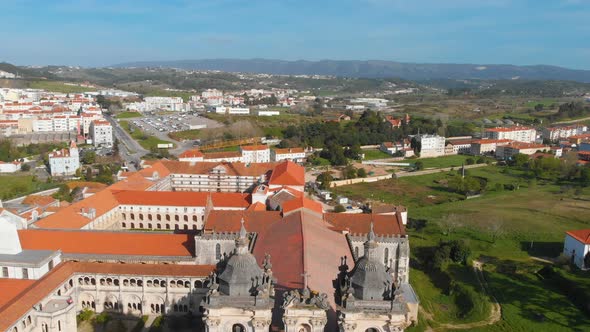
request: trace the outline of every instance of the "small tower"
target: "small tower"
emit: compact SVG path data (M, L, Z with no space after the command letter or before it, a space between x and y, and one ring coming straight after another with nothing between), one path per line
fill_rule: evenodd
M348 274L347 267L342 269L338 279L339 288L337 292L340 296L340 304L338 309L339 331L365 331L369 329L386 332L402 331L416 319L417 309L417 298L409 284L403 284L394 281L391 272L378 257L378 251L382 249L376 239L372 222L364 246L364 255L356 261L354 269Z
M209 291L202 303L204 310L203 318L209 332L217 332L234 331L249 332L268 331L271 321L274 304L274 288L271 276L270 266L270 257L265 258L265 270L260 268L255 258L249 251L249 238L242 219L239 234L235 241L235 249L226 261L223 270L219 276L214 272L209 280L210 285Z
M70 156L73 157L79 157L79 154L77 146L75 141L71 141L69 149Z

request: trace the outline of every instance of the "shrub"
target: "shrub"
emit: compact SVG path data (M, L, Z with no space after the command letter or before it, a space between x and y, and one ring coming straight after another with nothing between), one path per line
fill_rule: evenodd
M111 318L109 314L105 312L103 312L101 313L95 317L95 323L97 324L101 324L106 325Z
M90 320L94 314L94 313L92 310L88 309L83 309L77 316L77 322L79 323L81 322Z
M340 213L344 212L346 211L345 207L340 204L339 204L335 206L333 212Z
M453 287L453 291L454 301L457 306L459 310L458 314L460 318L465 317L472 313L477 305L482 305L483 301L480 295L470 288L463 285L459 283L454 283Z
M468 165L472 165L475 164L475 160L472 158L467 158L466 160L466 164Z
M141 332L143 329L148 319L148 317L149 316L145 315L141 317L141 318L136 324L131 331L132 332Z

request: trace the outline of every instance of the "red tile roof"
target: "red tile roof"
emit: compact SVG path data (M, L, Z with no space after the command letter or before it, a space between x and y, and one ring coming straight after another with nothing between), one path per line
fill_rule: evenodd
M297 147L293 148L275 149L274 148L275 154L282 154L299 153L303 153L305 152L304 148L300 147Z
M170 173L177 174L207 174L216 167L221 166L225 168L226 174L234 176L251 176L258 177L271 171L279 164L275 163L252 163L248 165L240 162L227 163L225 162L200 162L192 164L190 162L174 161L167 160L161 162L169 171Z
M353 214L333 213L325 213L324 218L331 226L334 231L347 231L353 234L365 234L369 231L371 220L374 224L374 230L377 235L405 235L406 231L402 221L398 214L392 215Z
M302 196L284 202L282 206L283 212L285 214L301 209L307 209L315 212L321 215L323 212L323 208L320 203L313 200L307 198L302 195Z
M177 192L143 191L113 191L114 197L119 204L134 205L149 205L172 206L205 206L209 197L211 197L214 206L223 207L228 207L247 208L250 204L251 199L249 194L239 193L195 192Z
M191 236L184 234L176 234L144 232L120 232L98 231L67 231L34 229L18 230L22 248L30 250L60 250L65 253L76 254L121 255L166 256L191 256L194 251L194 240Z
M266 145L251 145L247 146L241 146L240 149L244 151L260 151L269 150L269 147Z
M250 211L266 211L266 205L260 202L257 202L249 206L247 210Z
M590 244L590 229L583 229L581 230L567 231L566 233L582 243L586 244Z
M32 285L36 281L34 280L11 279L5 278L0 278L0 292L2 295L0 298L0 309L4 306L11 300Z
M512 140L508 139L479 139L481 140L476 140L472 141L472 144L491 144L508 143L513 142Z
M200 150L196 149L193 149L185 151L178 156L180 158L194 158L203 157L204 155Z
M26 197L22 202L22 204L29 205L46 206L56 202L56 201L53 197L44 195L34 195L34 194Z
M289 161L285 161L276 166L273 171L269 181L269 185L282 185L301 186L305 185L305 168L293 162Z

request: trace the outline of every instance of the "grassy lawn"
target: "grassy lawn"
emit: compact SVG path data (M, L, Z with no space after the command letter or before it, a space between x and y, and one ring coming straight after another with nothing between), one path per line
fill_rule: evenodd
M533 108L537 105L539 104L543 105L544 108L548 108L552 105L557 103L557 101L553 99L542 99L544 100L529 101L524 105L528 108Z
M120 124L132 137L134 139L145 149L150 150L153 148L157 148L157 144L167 144L171 143L171 142L160 139L154 136L148 135L141 131L139 128L135 127L134 126L132 130L128 121L120 121Z
M79 93L92 91L96 91L96 88L83 87L75 85L68 85L63 82L53 81L32 81L28 83L28 87L34 89L43 89L47 91L53 92L66 93Z
M131 112L125 111L127 112L122 112L116 115L116 118L121 119L134 118L138 117L142 117L142 114L137 112Z
M47 183L43 182L33 181L34 177L31 175L2 175L0 178L0 183L3 183L0 187L0 199L4 200L21 196L40 191L50 189L59 186L59 183Z
M202 134L202 131L198 129L190 129L192 130L187 130L175 132L171 132L167 135L175 140L179 141L188 140L192 140L196 139L201 138Z
M391 157L392 156L380 150L362 150L362 152L365 156L366 157L362 160L373 160L391 158Z
M466 160L469 158L476 160L478 158L473 156L463 155L448 155L450 156L445 156L433 158L429 158L411 159L406 162L414 163L419 160L423 162L425 168L437 168L456 167L460 167L464 162L466 165Z

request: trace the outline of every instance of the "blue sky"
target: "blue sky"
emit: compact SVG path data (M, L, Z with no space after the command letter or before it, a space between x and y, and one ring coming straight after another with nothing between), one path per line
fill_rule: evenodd
M99 66L131 61L218 58L266 58L292 60L305 59L367 60L372 59L427 63L536 64L558 65L571 68L590 69L590 0L296 0L206 0L161 0L84 0L74 1L18 0L0 0L0 60L22 65L66 64L70 65Z

